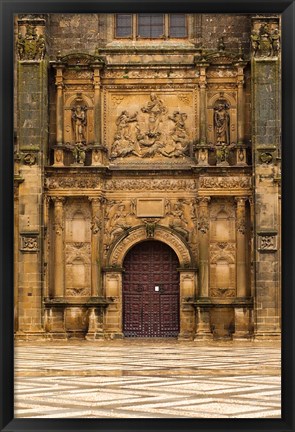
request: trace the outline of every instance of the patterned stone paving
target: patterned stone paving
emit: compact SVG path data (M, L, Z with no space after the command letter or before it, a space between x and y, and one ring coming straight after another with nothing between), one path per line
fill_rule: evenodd
M89 342L72 340L67 342L54 342L50 341L37 343L17 342L15 350L15 417L28 418L234 418L281 418L280 356L280 347L278 343L238 342L179 342L175 340L134 340Z

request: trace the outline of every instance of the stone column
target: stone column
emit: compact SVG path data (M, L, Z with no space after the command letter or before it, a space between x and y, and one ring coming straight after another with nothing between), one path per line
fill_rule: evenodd
M246 253L246 222L245 207L246 197L237 197L236 200L237 206L236 210L237 228L236 251L237 286L237 297L248 297L249 295L247 283Z
M44 216L43 227L44 248L43 257L44 288L43 296L47 299L49 295L48 266L49 259L48 252L48 238L49 234L48 227L49 217L49 213L50 197L45 195L43 205L44 206L43 211Z
M198 218L199 242L199 292L196 311L197 315L196 319L197 323L196 328L196 334L195 339L212 339L211 328L210 330L209 295L209 212L208 205L211 199L210 197L203 197L196 199L199 205Z
M64 247L63 230L64 226L63 219L63 205L65 201L65 197L53 197L52 199L54 203L54 228L55 232L54 251L54 297L60 298L64 297Z
M200 78L199 82L200 94L200 145L205 145L207 144L206 135L206 124L207 126L206 117L206 88L207 84L206 77L206 69L208 65L209 64L202 64L200 67Z
M244 142L244 133L245 127L244 108L245 104L244 89L244 75L243 70L245 66L245 63L239 63L237 66L238 75L237 76L238 98L238 102L237 123L238 129L237 127L238 137L238 144L243 144Z
M197 199L199 206L199 216L198 220L199 240L199 297L208 298L209 294L209 216L208 205L210 201L211 197L202 197Z
M101 262L100 243L101 221L101 198L97 197L89 197L91 204L92 219L91 228L91 284L91 296L93 297L102 296L101 273Z
M62 145L63 143L63 67L64 67L61 63L61 65L57 64L56 67L56 86L57 90L56 99L56 137L57 145Z
M246 241L247 237L246 232L246 224L245 203L248 197L238 197L235 199L237 204L236 213L237 228L236 249L236 269L237 297L242 302L246 300L249 296L248 282L247 280L246 251L247 246ZM250 321L250 312L249 308L241 303L241 307L235 307L235 332L232 336L236 339L249 337Z
M280 310L279 295L280 289L278 240L277 236L279 219L278 197L279 191L274 176L275 170L279 170L280 166L278 157L280 153L281 139L281 71L280 41L276 38L276 44L272 43L274 33L280 38L280 19L261 16L252 18L252 30L258 34L264 33L262 43L258 45L252 42L251 65L251 71L252 86L251 90L252 116L252 156L254 168L253 183L254 187L255 221L254 233L255 239L255 256L254 260L255 266L255 337L263 339L279 338L281 334L280 321Z
M102 136L102 131L101 126L102 122L101 115L101 103L102 105L101 96L101 88L100 71L103 66L102 62L98 57L96 61L93 65L93 69L94 73L93 75L94 97L94 133L95 141L92 152L92 160L91 164L94 166L99 166L103 164Z
M198 60L195 64L196 67L199 72L199 80L198 84L199 88L199 131L200 129L199 136L199 143L197 155L196 155L199 165L208 165L208 154L207 141L206 126L207 128L206 113L207 106L206 99L206 92L207 84L206 73L206 69L210 65L203 60Z

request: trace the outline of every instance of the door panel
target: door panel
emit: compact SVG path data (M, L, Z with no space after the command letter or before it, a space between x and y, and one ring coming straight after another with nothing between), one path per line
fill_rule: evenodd
M177 270L179 263L176 255L170 247L163 243L156 241L147 241L134 246L128 253L124 261L123 286L123 332L126 337L174 337L178 335L179 331L179 274ZM159 291L155 291L155 286L160 286Z

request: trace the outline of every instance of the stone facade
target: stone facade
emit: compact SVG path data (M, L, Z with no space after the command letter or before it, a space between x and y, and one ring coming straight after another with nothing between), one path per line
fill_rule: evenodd
M85 337L89 339L124 337L123 294L124 257L138 243L150 240L166 243L176 253L179 263L179 339L242 338L276 338L280 336L280 65L280 16L194 14L186 17L187 37L180 39L119 39L114 37L115 18L112 14L19 15L16 20L16 80L15 209L15 331L18 338L46 337L51 338Z

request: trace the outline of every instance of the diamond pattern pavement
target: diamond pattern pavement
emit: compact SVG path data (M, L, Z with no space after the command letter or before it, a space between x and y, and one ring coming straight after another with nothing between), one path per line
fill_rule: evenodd
M77 341L59 342L49 341L37 343L29 342L17 342L15 348L15 417L20 418L280 418L281 412L280 347L278 343L238 342L181 342L174 340L125 340L119 341Z

